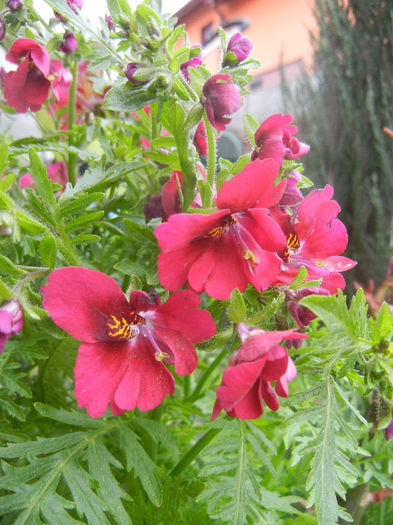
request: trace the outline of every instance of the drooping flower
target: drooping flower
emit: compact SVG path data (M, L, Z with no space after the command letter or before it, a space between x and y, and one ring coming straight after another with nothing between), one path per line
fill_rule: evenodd
M158 274L161 284L169 290L178 290L187 281L192 289L199 293L205 290L207 294L218 299L228 299L232 290L237 287L242 292L248 283L253 284L258 290L267 288L277 276L280 266L280 259L275 252L282 250L285 245L285 238L280 227L270 215L268 208L279 202L285 187L285 181L273 187L279 168L278 164L272 159L258 160L249 164L238 174L229 181L224 182L218 193L216 202L218 211L208 215L195 213L190 214L182 213L171 215L167 222L156 227L155 234L161 251L158 257Z
M163 305L156 294L150 296L142 291L131 291L129 302L115 281L103 273L81 267L66 267L54 271L48 278L48 284L42 288L43 305L55 323L73 337L82 341L74 369L75 379L75 393L79 408L85 407L89 415L96 417L103 415L110 403L112 412L116 415L137 407L143 411L150 410L159 405L166 396L174 393L174 378L162 361L173 364L177 374L183 376L191 373L196 368L197 358L194 344L215 335L215 326L209 312L198 308L200 300L194 292L187 290L176 291Z
M33 111L38 111L46 100L48 96L50 85L49 77L50 69L50 60L49 55L46 49L33 40L29 39L18 39L12 45L6 56L7 60L13 63L19 64L17 70L8 72L4 79L4 95L9 106L13 107L17 112L22 113L26 112L29 108ZM19 61L24 58L22 62Z
M68 104L69 98L69 92L72 81L72 74L69 68L64 68L62 62L59 60L52 60L50 64L50 71L52 76L54 77L51 85L53 94L56 102L55 107L56 111L62 108Z
M208 119L211 125L220 131L224 130L227 124L231 123L231 115L239 109L241 104L241 97L236 87L232 81L230 75L226 74L216 74L209 78L205 83L203 87L204 103Z
M241 33L239 32L233 35L229 41L227 47L227 51L224 57L223 65L236 66L241 62L248 58L250 52L252 48L252 44L251 40L247 37L243 37Z
M278 213L273 215L280 224L286 238L286 248L279 253L282 260L281 271L275 284L287 284L291 282L301 266L305 266L308 272L308 280L323 278L322 286L331 293L336 293L338 289L343 289L345 285L344 279L340 273L355 266L356 262L340 255L346 249L348 238L345 226L337 217L340 210L337 201L331 199L334 189L327 184L324 189L314 190L296 207L292 211L292 215Z
M19 303L16 299L12 299L4 302L0 307L0 354L3 352L6 341L16 334L22 330L24 323L24 316L23 311Z
M258 158L262 159L267 158L273 158L281 164L284 159L294 160L309 152L310 148L308 145L300 142L293 136L297 131L297 127L291 124L293 119L291 115L274 114L266 119L257 130L255 134L255 140L257 148L253 153L252 159Z
M64 189L69 179L68 174L67 167L64 161L59 161L47 166L47 173L48 177L52 182L61 186ZM34 179L29 173L25 173L19 178L18 182L18 186L22 189L29 187L34 187Z
M72 53L76 51L77 45L77 41L74 33L72 32L66 32L63 37L63 41L60 44L60 50L67 55Z
M288 397L288 384L296 375L296 368L285 347L280 345L280 342L290 340L309 337L307 335L299 333L294 329L283 331L265 331L249 327L243 323L239 323L238 331L242 344L232 357L228 366L224 372L221 385L216 389L217 398L214 407L211 420L215 419L222 410L226 411L229 417L237 417L241 419L257 419L263 412L263 400L271 410L276 410L280 407L277 396ZM271 382L275 381L274 391Z

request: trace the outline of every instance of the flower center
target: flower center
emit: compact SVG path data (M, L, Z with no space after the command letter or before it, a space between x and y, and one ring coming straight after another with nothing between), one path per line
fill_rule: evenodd
M204 236L204 238L212 238L221 236L224 232L228 230L228 228L237 222L237 219L235 218L231 215L228 215L224 218L223 225L214 227L209 230Z
M115 339L126 340L130 339L138 334L139 330L135 325L142 324L146 324L146 319L134 311L130 311L124 318L124 316L120 319L114 315L110 315L111 321L107 322L107 332L108 336Z
M286 235L286 243L287 247L279 254L285 263L289 263L291 253L297 252L300 246L300 242L298 236L295 232L292 232Z

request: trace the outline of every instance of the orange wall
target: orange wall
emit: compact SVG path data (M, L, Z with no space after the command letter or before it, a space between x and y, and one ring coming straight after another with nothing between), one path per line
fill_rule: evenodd
M262 73L279 67L281 60L285 64L302 58L307 65L311 65L312 51L308 31L317 29L312 14L314 0L231 0L219 5L218 9L226 21L246 17L250 20L250 25L243 31L244 35L249 37L253 44L252 56L258 59L261 63L261 69L249 71L253 73ZM216 27L219 23L219 15L212 9L204 5L197 8L183 19L179 19L179 23L185 23L192 44L201 43L201 29L212 21ZM217 51L209 54L204 60L212 73L219 69L220 59Z

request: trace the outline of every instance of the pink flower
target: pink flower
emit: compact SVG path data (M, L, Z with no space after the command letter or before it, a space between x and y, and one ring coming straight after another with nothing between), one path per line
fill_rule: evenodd
M76 13L78 13L78 11L82 9L83 5L83 0L66 0L67 3L70 8ZM60 14L55 11L54 12L55 17L59 19L59 20L66 21L66 19L60 15Z
M218 130L222 132L231 121L231 115L239 109L241 104L241 97L236 87L232 82L230 75L226 74L216 74L209 78L205 83L203 87L204 102L207 116L210 124Z
M56 104L56 110L60 109L67 105L69 100L69 91L72 81L72 76L71 72L68 68L64 68L62 62L59 60L51 60L50 67L51 73L54 77L52 84L52 91L55 98Z
M251 40L247 37L242 37L242 34L239 32L232 36L228 43L227 48L227 52L224 58L224 65L235 66L241 62L248 58L250 52L252 48L252 44ZM228 53L232 53L235 55L234 60L232 55L228 55Z
M276 213L275 216L286 236L286 248L279 253L282 260L281 271L275 284L287 284L291 282L302 265L306 267L308 274L307 278L311 280L323 278L323 287L332 293L336 293L337 289L344 289L345 282L340 272L347 270L356 265L355 261L339 255L346 249L348 239L345 225L337 218L340 208L337 202L331 199L334 189L327 184L324 189L312 191L297 207L292 209L292 215Z
M4 302L0 307L0 354L3 352L4 346L7 340L11 338L14 335L22 330L24 322L24 318L23 311L19 303L16 299L12 299Z
M300 142L292 135L297 132L296 126L290 124L293 120L290 114L285 115L279 114L275 114L266 119L257 130L255 134L255 140L257 148L253 153L252 159L258 158L262 159L267 158L273 158L281 164L284 159L294 160L309 152L310 147L306 144Z
M237 417L241 419L257 419L263 412L263 400L271 410L276 410L280 407L276 395L283 397L288 397L288 384L296 375L296 368L288 353L287 349L279 344L282 340L303 339L309 337L304 334L297 333L295 329L283 331L265 331L249 327L242 322L238 327L239 336L242 342L241 346L232 357L228 366L224 372L221 385L216 390L217 397L211 419L214 420L222 410L226 411L229 417ZM275 380L275 393L273 389L271 382Z
M280 259L275 252L282 250L285 245L285 238L279 226L270 215L268 209L279 201L285 188L285 181L273 187L279 168L275 160L267 159L263 161L258 160L249 164L238 174L229 181L224 182L217 196L218 211L208 215L195 213L190 214L182 213L171 215L167 222L156 227L155 234L161 251L158 257L158 274L161 284L169 290L176 290L183 286L187 280L191 288L200 294L204 289L207 294L218 299L228 299L232 290L237 287L242 292L249 282L260 290L268 287L277 276L280 266Z
M90 416L98 417L104 414L109 403L115 415L137 408L143 411L154 409L168 394L172 395L174 391L174 378L162 361L173 364L177 374L183 376L191 373L197 365L197 357L194 344L215 335L215 326L209 312L199 309L200 300L196 294L188 290L182 290L175 293L162 305L158 296L153 297L141 291L131 291L129 302L115 281L103 273L81 267L67 267L56 270L50 274L47 285L42 288L43 305L55 323L73 337L82 341L74 369L75 379L75 393L79 408L85 407Z
M105 16L105 20L107 24L109 31L113 31L115 29L115 25L111 16L106 13Z
M208 155L208 146L206 130L204 121L202 120L201 120L196 129L194 137L194 144L196 148L199 155Z
M38 111L46 100L48 96L50 85L48 78L50 71L50 59L47 50L36 42L30 39L18 39L12 45L6 56L7 60L14 63L19 64L16 71L12 71L7 73L4 79L4 95L9 106L13 107L17 112L22 113L27 112L29 108L33 111ZM19 63L22 58L25 59Z
M68 181L68 173L66 165L64 161L60 161L51 164L47 168L47 173L48 177L53 183L58 184L64 188ZM18 183L19 188L22 189L29 187L34 188L34 179L29 173L25 173L19 178Z

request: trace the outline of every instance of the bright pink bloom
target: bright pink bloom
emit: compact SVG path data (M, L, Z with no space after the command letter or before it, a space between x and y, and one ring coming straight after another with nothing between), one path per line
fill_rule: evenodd
M197 365L197 357L194 344L215 335L215 326L209 312L199 309L200 300L196 294L188 290L182 290L175 293L162 305L158 296L151 296L141 291L131 291L129 302L115 281L103 273L81 267L67 267L56 270L50 274L47 285L42 288L43 305L55 323L73 337L82 341L75 366L75 393L79 408L86 407L88 414L94 417L103 416L110 402L112 412L116 415L137 407L143 411L154 409L168 395L174 393L174 378L162 361L173 364L177 374L183 376L191 373Z
M257 419L263 412L263 400L271 410L276 410L280 407L276 394L281 397L288 397L288 384L296 375L296 368L285 347L279 344L284 340L303 339L309 337L304 334L297 333L295 329L283 331L265 331L248 327L242 322L238 328L242 344L232 357L228 366L224 372L221 385L216 390L217 397L211 420L215 419L222 410L226 411L229 417L237 417L241 419ZM270 382L275 381L275 393Z
M337 217L340 210L337 201L331 199L334 189L327 184L324 189L312 191L297 207L292 209L292 215L276 213L275 216L286 236L286 248L279 253L282 260L281 271L275 284L287 284L291 282L302 265L306 267L309 280L323 278L323 287L332 293L336 293L337 289L344 289L345 281L339 272L347 270L356 265L355 261L339 255L346 249L348 238L345 226Z
M50 85L48 78L50 71L50 59L47 50L36 42L30 39L18 39L12 45L6 56L7 60L13 63L19 64L17 70L8 72L4 79L4 95L9 106L13 107L17 112L22 113L27 112L29 108L33 111L38 111L46 100L48 96ZM25 59L20 63L21 58Z
M242 37L242 34L238 32L232 36L228 43L227 48L227 52L235 54L235 60L233 61L230 56L226 55L224 58L224 65L228 65L233 66L237 65L241 62L248 58L250 52L252 48L252 44L251 40L247 37Z
M275 114L266 119L257 130L255 134L255 139L257 150L253 152L252 159L258 158L262 159L267 158L273 158L281 164L284 159L294 160L309 152L310 147L306 144L300 142L292 135L297 132L296 126L290 124L294 118L289 114L285 115L279 114Z
M58 184L64 188L68 181L68 173L66 165L64 161L60 161L51 164L47 168L47 173L48 177L53 183ZM18 183L19 188L23 189L29 187L34 188L34 179L29 173L25 173L19 178Z
M199 155L208 155L208 146L206 130L204 120L201 120L196 129L194 137L194 144L196 148Z
M56 110L60 109L67 105L69 100L69 91L72 81L72 76L71 72L68 68L64 68L62 62L59 60L52 60L50 64L50 69L51 73L54 77L52 84L52 91L56 101Z
M232 82L230 75L226 74L216 74L209 78L205 83L203 87L204 102L207 116L211 125L220 131L225 130L226 125L231 122L231 115L239 109L241 104L241 97L236 87Z
M4 302L0 307L0 354L3 352L4 346L7 340L11 338L14 335L22 330L24 322L24 318L23 311L19 303L16 299L12 299Z
M219 211L211 214L183 213L171 215L168 221L158 226L154 232L162 252L158 255L158 274L161 284L169 290L180 289L188 279L189 286L200 294L204 289L207 294L218 299L228 299L232 290L237 287L242 292L249 282L260 290L268 287L277 276L280 266L280 259L275 252L282 250L285 245L285 238L280 227L270 215L268 208L279 202L285 187L285 181L273 187L280 166L272 159L258 160L249 164L238 174L229 181L224 182L218 194L216 203Z

